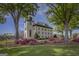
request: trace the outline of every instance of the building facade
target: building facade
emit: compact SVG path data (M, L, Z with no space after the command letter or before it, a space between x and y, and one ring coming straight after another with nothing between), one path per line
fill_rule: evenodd
M32 21L26 21L24 25L25 28L24 33L24 38L26 38L30 39L35 38L35 34L38 34L40 38L48 38L52 36L53 34L53 28L49 27L47 24L41 23L39 22L35 23Z

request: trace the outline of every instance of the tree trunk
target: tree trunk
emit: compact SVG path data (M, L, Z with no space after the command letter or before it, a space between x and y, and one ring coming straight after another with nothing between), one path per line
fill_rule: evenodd
M15 37L17 41L19 38L19 24L17 23L15 23L15 29L16 33L15 34L16 36Z
M11 13L14 23L15 27L15 37L17 41L19 38L19 20L20 16L19 15L15 16L14 14L14 17Z
M17 18L13 18L15 27L15 37L17 41L19 38L19 19Z
M68 43L68 25L67 20L64 24L64 30L65 32L64 43L68 44L66 43Z
M72 37L72 30L70 28L70 37Z

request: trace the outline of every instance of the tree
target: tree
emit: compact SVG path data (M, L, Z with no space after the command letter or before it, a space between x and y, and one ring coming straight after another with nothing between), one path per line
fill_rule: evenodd
M6 20L5 17L1 16L0 17L0 24L4 24Z
M64 40L66 44L68 42L68 38L69 24L71 20L72 22L75 15L76 15L76 11L78 11L78 4L74 4L70 3L71 4L67 3L65 4L63 3L61 4L48 4L49 8L47 13L49 16L51 21L53 22L53 21L58 24L63 24L64 25L65 39Z
M34 39L39 39L40 37L36 32L34 36L36 38Z
M78 28L79 26L78 27L79 24L78 19L74 17L73 20L74 21L70 21L69 26L70 37L72 37L72 34L73 30Z
M56 27L58 32L60 32L63 36L63 33L64 29L63 24L58 25L57 23Z
M78 24L79 26L79 22L77 20L79 19L75 20L77 18L74 17L72 22L71 20L68 26L69 28L68 32L69 31L70 36L68 37L72 37L72 34L73 30L79 28ZM55 23L56 27L58 32L62 32L61 33L63 36L64 26L61 22L60 24Z
M15 3L11 4L10 2L10 4L6 3L7 4L0 4L0 8L1 12L2 12L6 15L8 15L12 16L12 18L14 22L16 33L16 39L19 39L19 21L21 17L23 17L27 18L29 14L30 15L35 15L35 14L37 10L37 4L29 4Z

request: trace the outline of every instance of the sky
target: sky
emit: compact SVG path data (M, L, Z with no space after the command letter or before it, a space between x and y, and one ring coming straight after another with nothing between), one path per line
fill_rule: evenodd
M6 22L4 24L0 24L0 34L9 33L15 33L15 29L13 21L11 16L6 16ZM46 23L50 25L46 16L45 12L47 11L48 7L44 4L39 4L40 7L39 10L38 9L36 16L32 19L37 22L41 22ZM24 22L23 18L21 18L19 24L19 31L24 31ZM74 30L74 32L79 32L79 30ZM51 26L53 26L52 24Z
M0 24L0 34L7 33L15 33L15 29L12 17L10 16L6 16L6 22L4 24ZM32 19L36 22L42 22L46 23L50 25L47 19L45 12L47 11L48 7L44 4L39 4L40 7L39 10L38 9L36 16ZM19 31L24 31L24 20L25 19L21 18L19 24Z

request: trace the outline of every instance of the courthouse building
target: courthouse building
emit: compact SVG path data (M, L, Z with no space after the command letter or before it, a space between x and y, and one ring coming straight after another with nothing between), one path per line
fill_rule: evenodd
M35 22L31 20L27 20L24 25L24 30L25 28L24 33L24 38L29 38L27 39L35 38L35 34L38 34L40 38L47 38L51 37L53 32L53 28L49 26L49 25L44 23L38 22L35 23Z

